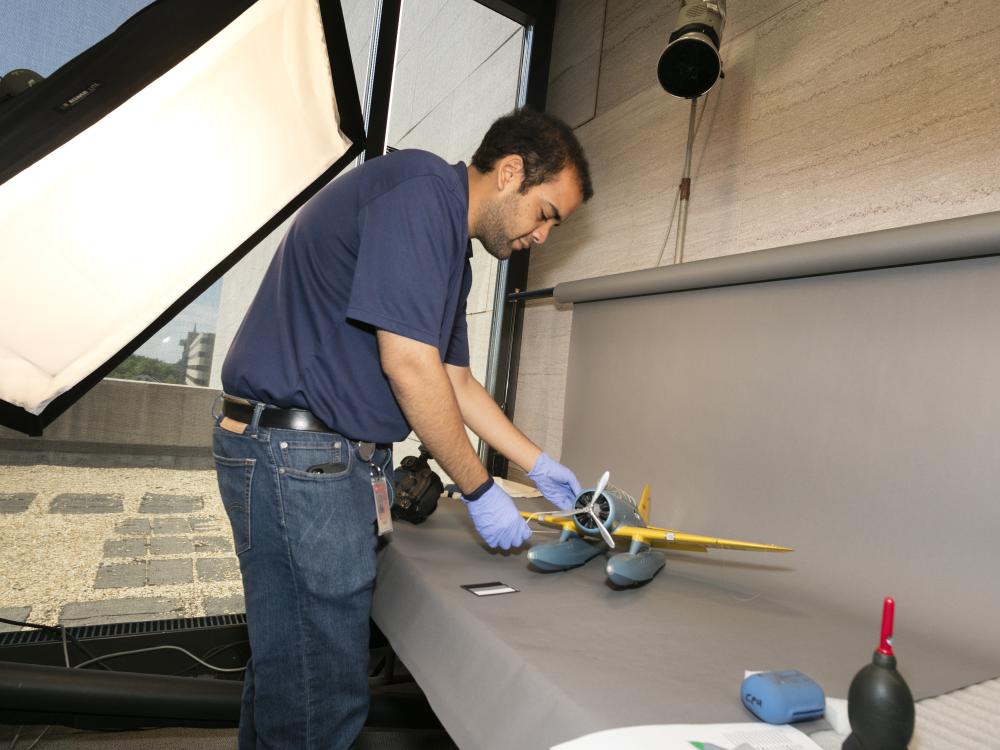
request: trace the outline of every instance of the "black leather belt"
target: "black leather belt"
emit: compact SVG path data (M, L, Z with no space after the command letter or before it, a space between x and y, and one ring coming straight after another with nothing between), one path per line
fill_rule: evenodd
M294 408L288 409L268 406L262 411L258 424L263 427L318 432L334 432L308 410ZM227 417L248 424L252 422L254 406L249 404L223 397L223 414Z
M272 406L265 406L258 422L258 426L271 428L333 433L335 431L328 427L317 417L307 410L294 408L283 408ZM250 424L253 419L254 405L223 395L223 416L245 424ZM370 461L376 450L386 450L392 448L392 443L375 443L362 441L357 443L358 454L366 462Z

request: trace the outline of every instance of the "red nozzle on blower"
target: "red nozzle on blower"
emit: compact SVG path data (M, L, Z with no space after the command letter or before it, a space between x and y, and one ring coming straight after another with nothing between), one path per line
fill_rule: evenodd
M884 601L880 643L877 652L888 656L894 656L891 645L894 615L894 600L890 597L886 597Z
M894 600L887 596L884 601L880 641L870 664L861 669L852 680L848 693L848 712L852 733L842 745L842 750L906 750L914 729L915 711L912 695L905 681L896 669L896 660L891 645L894 616Z

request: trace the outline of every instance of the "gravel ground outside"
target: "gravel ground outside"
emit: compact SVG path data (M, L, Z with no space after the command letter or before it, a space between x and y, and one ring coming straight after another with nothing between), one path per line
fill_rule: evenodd
M130 619L162 619L234 612L233 607L206 612L206 598L210 607L220 608L217 598L241 601L242 589L232 545L230 527L219 495L214 470L87 468L40 465L36 466L0 466L0 498L19 493L36 493L25 511L0 513L0 610L22 612L22 618L41 624L57 624L65 605L142 598L169 600L168 615ZM197 520L198 531L174 535L173 541L187 545L180 536L192 540L192 551L180 554L159 554L150 546L134 557L106 557L105 542L144 537L122 532L122 524L136 518L152 522L161 519ZM94 588L101 566L133 564L145 560L191 560L192 582ZM50 506L56 496L65 493L111 494L121 496L123 511L104 513L51 513ZM144 494L194 496L203 498L203 508L183 513L151 513L138 511ZM203 580L197 562L205 557L219 560L201 566L207 577L219 577L222 570L226 580ZM195 542L203 537L225 538L228 543L198 546Z
M0 465L0 617L43 624L80 624L81 611L92 613L85 623L167 619L243 612L242 589L229 523L218 492L214 470L184 470L149 468L91 468L43 465L27 466ZM91 506L122 507L114 512L51 512L54 499L66 493L115 497L87 501ZM513 497L538 496L534 488L500 480ZM163 512L170 502L159 499L163 496L181 496L176 502L184 512ZM147 582L135 581L144 563L157 562L157 575L150 565ZM195 531L156 531L185 523L194 525ZM157 582L186 576L190 568L191 582ZM147 524L155 526L150 534L134 530ZM13 495L35 495L27 504ZM56 507L82 501L60 499ZM194 498L200 498L199 508L187 508ZM0 631L13 629L0 623Z

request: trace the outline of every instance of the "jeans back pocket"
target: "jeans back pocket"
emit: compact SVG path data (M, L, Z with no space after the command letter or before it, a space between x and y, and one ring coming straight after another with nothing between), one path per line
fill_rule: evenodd
M324 439L294 440L279 440L278 446L280 473L295 478L319 481L346 477L351 473L352 453L346 440L340 438L330 439L324 435Z
M213 453L216 465L219 488L223 503L232 528L235 550L237 555L249 550L251 545L250 524L250 501L253 476L256 462L256 458L233 458L221 456Z

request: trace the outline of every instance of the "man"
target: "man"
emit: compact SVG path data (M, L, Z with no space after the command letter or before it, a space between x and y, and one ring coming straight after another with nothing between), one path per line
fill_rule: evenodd
M337 748L350 746L367 717L368 622L375 575L376 503L391 470L391 443L414 431L459 487L477 532L488 545L505 549L521 545L532 534L508 495L488 475L469 443L463 424L526 470L546 497L560 508L568 508L581 488L573 473L553 460L513 426L470 372L464 307L471 284L471 237L499 259L545 241L551 229L592 195L587 162L573 132L555 117L521 110L494 122L469 165L451 165L424 151L402 151L369 161L326 186L302 208L281 244L227 356L221 375L226 396L213 436L220 491L230 519L243 579L252 656L246 672L240 731L240 748Z

